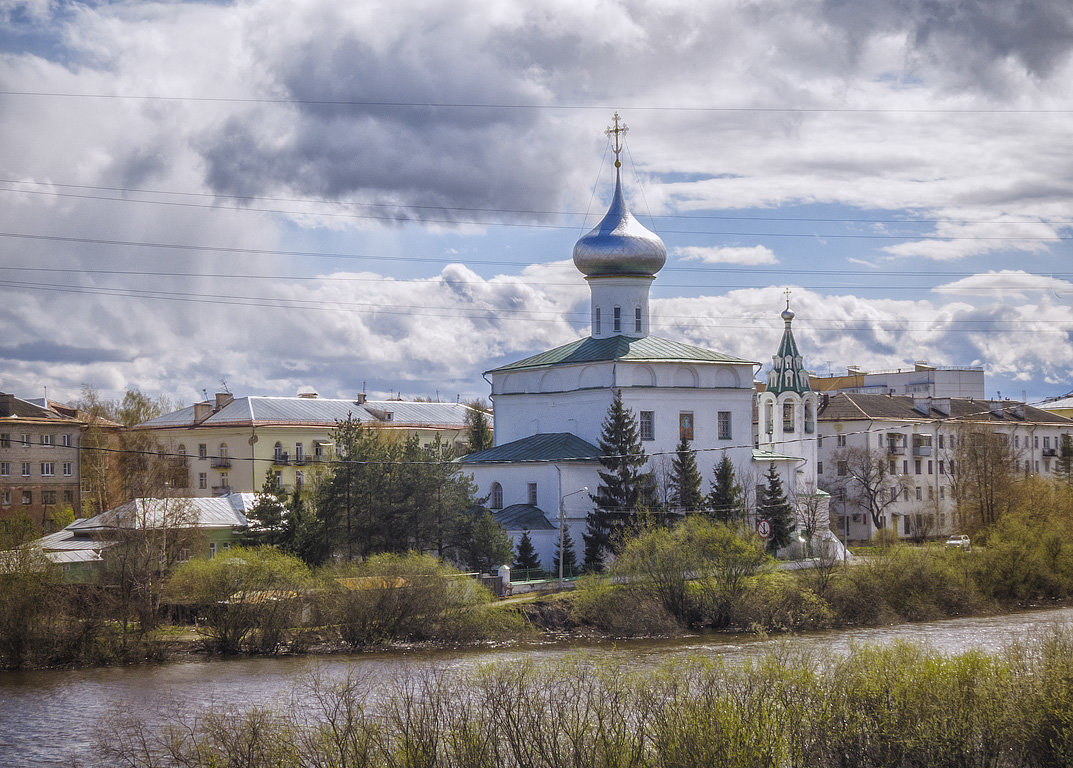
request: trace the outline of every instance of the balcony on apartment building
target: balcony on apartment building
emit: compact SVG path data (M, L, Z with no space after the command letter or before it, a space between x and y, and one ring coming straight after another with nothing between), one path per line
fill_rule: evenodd
M213 468L231 468L231 461L229 457L223 456L219 456L210 458L210 466Z
M277 452L273 455L273 464L277 466L286 466L290 464L290 460L289 453L285 452Z

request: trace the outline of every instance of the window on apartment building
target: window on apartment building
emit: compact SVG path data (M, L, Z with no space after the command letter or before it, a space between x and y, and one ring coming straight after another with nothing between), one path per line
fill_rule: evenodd
M72 447L72 437L70 433L66 433L61 436L61 443L63 447Z
M1050 448L1050 437L1048 436L1044 436L1043 441L1043 446L1045 449Z
M689 411L681 411L679 415L680 435L680 439L690 440L694 440L694 429L693 412Z
M218 456L222 459L228 458L228 447L225 442L221 442L218 449Z
M1014 439L1015 448L1019 448L1020 446L1020 437L1019 435L1015 435L1015 441Z
M1050 463L1049 459L1044 459L1044 472L1049 474L1050 470Z
M729 411L719 411L717 415L718 439L723 440L728 440L732 439L732 413Z
M57 494L55 490L43 490L41 496L43 505L55 505L57 498Z
M941 434L938 437L938 446L940 449L944 449L944 436L945 435Z
M494 510L498 510L503 508L503 490L501 484L497 482L493 482L490 489L490 508Z
M74 494L73 490L67 489L63 491L63 504L73 504L74 500Z
M641 333L642 329L642 311L640 307L635 307L635 332Z
M938 473L941 474L945 474L945 464L944 460L940 460L938 463Z
M823 444L823 435L818 435L817 438L817 446L818 448L822 448Z
M198 455L199 459L207 459L207 444L198 444Z
M41 445L45 447L53 447L53 436L50 434L41 434Z
M0 493L0 504L8 507L11 503L11 493L9 490L5 490Z
M928 460L927 463L927 473L930 475L934 473L933 470L934 466L933 464L933 460Z
M898 501L899 492L898 488L891 488L889 495L891 503Z
M1024 463L1024 470L1025 474L1029 474L1031 471L1031 465L1030 460L1025 460Z
M202 490L207 489L207 473L203 472L198 474L198 488Z
M903 500L907 502L909 501L909 492L908 488L905 488L903 494Z
M63 462L63 475L70 478L73 474L73 462Z
M644 441L649 441L654 439L654 411L640 411L639 416L639 425L640 439Z
M1035 459L1034 464L1034 470L1038 475L1039 471L1039 461Z
M10 440L10 433L0 433L0 448L10 448L11 441Z
M302 489L304 482L304 476L302 471L296 471L295 476L295 485L296 489Z
M601 335L601 311L600 307L596 307L594 311L594 335Z
M0 476L7 477L10 473L10 466L9 462L0 462Z
M817 462L817 474L823 474L823 463L821 462Z
M1033 447L1038 449L1039 447L1039 436L1034 436L1033 439Z
M20 443L25 447L29 447L31 444L31 435L28 433L22 433L21 436Z
M914 461L914 473L919 475L922 471L922 462L919 458Z
M932 486L928 486L927 494L929 502L934 500L934 489Z
M295 461L301 463L304 459L304 447L302 443L295 443Z
M842 434L838 434L836 437L836 447L846 447L846 435Z
M32 505L32 491L28 490L23 490L21 493L22 504L26 506Z
M31 462L22 462L22 476L27 477L31 475Z
M613 309L613 332L621 332L621 307L615 306Z
M922 489L921 487L915 487L915 497L917 501L923 501Z
M941 499L945 499L945 486L940 485L939 488L939 498Z
M888 470L889 474L893 475L897 474L896 468L896 464L895 460L891 459L888 463Z
M40 464L41 475L45 477L55 476L55 468L53 462L45 462Z
M848 461L841 460L836 462L836 474L839 476L846 476L848 473Z
M283 488L283 482L282 471L275 471L275 484L277 488ZM226 480L226 476L222 476L222 480Z
M537 506L538 501L537 488L537 483L533 482L527 483L527 492L528 504L532 506Z
M903 460L902 465L902 474L909 474L908 464L908 460Z

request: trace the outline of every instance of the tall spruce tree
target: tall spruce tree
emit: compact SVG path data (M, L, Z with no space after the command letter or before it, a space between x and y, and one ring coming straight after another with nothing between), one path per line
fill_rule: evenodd
M492 447L493 439L491 427L488 420L487 405L483 400L476 400L465 404L471 409L467 412L465 420L467 435L466 453L474 453Z
M776 470L774 463L771 463L765 477L767 483L763 489L762 497L758 506L758 516L762 519L768 519L771 524L771 536L768 540L767 544L769 551L774 552L790 544L792 532L796 528L791 506L784 492L781 479Z
M620 392L616 391L603 424L599 445L601 452L600 462L604 469L598 472L601 481L596 494L590 496L596 507L589 517L585 539L585 566L587 570L601 570L607 553L619 544L624 533L635 525L637 512L652 511L656 505L650 476L641 471L648 460L640 442L636 420L631 411L623 405Z
M569 528L564 522L562 534L562 549L560 550L558 543L556 545L556 553L553 559L553 569L554 575L558 576L560 569L560 559L562 559L562 572L565 577L574 576L577 569L577 559L574 547L574 543Z
M689 440L683 436L678 444L672 464L671 491L671 501L676 510L682 513L689 513L701 511L702 507L702 499L701 488L702 479L697 467L695 451L691 448Z
M248 527L247 537L259 544L278 546L289 539L287 528L289 523L287 512L288 492L278 481L274 471L270 466L266 471L262 487L256 498L253 506L247 515Z
M724 450L720 461L714 469L714 476L705 504L707 513L716 520L727 523L741 520L744 516L744 506L742 488L737 484L733 464Z
M531 572L541 569L541 564L537 555L528 530L524 530L516 546L516 552L512 568L525 570Z
M1068 484L1073 486L1073 437L1067 434L1062 436L1059 454L1056 464L1056 474Z

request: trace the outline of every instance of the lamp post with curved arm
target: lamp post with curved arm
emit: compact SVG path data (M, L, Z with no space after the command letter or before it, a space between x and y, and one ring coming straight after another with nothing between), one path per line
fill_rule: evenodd
M587 492L588 488L584 487L576 491L564 495L560 497L559 512L559 544L558 553L559 557L558 572L558 585L561 590L563 584L564 572L564 561L565 559L563 550L564 542L565 512L565 499L571 496Z

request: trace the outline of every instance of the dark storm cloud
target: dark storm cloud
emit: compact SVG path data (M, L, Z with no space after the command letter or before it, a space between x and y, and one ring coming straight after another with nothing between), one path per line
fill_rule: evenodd
M1067 0L824 0L822 7L824 18L832 27L845 29L848 46L860 48L858 42L870 36L906 33L911 56L923 57L929 69L946 70L955 76L952 85L974 87L984 90L1004 91L1013 84L1005 78L1003 68L1012 61L1037 78L1046 78L1069 57L1073 38L1073 5Z
M114 350L70 346L44 341L39 342L25 343L7 347L0 347L0 359L15 361L22 361L84 364L94 362L129 362L133 358Z

